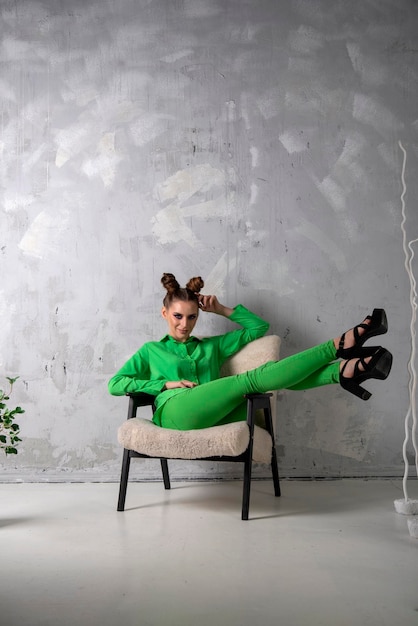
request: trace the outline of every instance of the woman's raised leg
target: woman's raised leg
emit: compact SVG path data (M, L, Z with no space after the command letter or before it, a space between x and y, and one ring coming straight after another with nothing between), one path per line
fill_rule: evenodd
M333 361L339 357L348 358L357 356L357 366L353 365L353 376L364 380L368 378L387 377L391 363L391 355L385 351L377 357L363 358L362 353L362 345L368 338L387 332L387 322L385 312L381 309L377 309L360 324L339 337L279 361L267 363L259 367L239 375L223 378L189 389L169 399L163 407L161 415L161 423L164 427L185 430L209 427L226 421L229 415L230 421L236 421L242 414L243 396L248 393L263 393L271 390L288 389L306 389L340 382L341 378L340 370L341 364ZM344 383L345 388L362 397L356 389L362 390L354 380L354 384ZM342 366L347 370L346 382L351 376L351 363Z
M220 379L189 389L185 389L182 393L172 397L164 405L160 418L163 427L184 430L209 427L217 424L225 419L227 415L232 413L243 401L243 396L248 393L262 393L272 390L287 388L299 383L334 359L336 354L335 343L331 340L324 343L282 360L269 362L259 367L244 373ZM335 380L329 375L328 382L338 382L338 376ZM331 370L338 369L338 362Z

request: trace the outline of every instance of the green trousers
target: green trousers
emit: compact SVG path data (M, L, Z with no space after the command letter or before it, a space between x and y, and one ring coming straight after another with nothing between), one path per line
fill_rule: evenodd
M246 401L243 396L249 393L262 393L279 389L303 390L339 382L340 362L335 362L336 352L333 340L329 341L279 361L271 361L255 369L236 375L222 378L185 390L169 399L162 408L161 423L162 427L181 430L199 429L246 419Z

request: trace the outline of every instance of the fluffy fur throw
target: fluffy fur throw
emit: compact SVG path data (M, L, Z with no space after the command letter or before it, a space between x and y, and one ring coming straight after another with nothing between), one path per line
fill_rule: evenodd
M246 422L239 422L202 429L182 431L162 428L154 424L150 420L141 418L133 418L123 423L118 432L119 443L125 448L153 457L160 457L180 459L195 459L216 456L239 456L247 449L249 441L249 429ZM272 447L270 435L262 428L255 426L253 452L253 461L261 463L270 463Z

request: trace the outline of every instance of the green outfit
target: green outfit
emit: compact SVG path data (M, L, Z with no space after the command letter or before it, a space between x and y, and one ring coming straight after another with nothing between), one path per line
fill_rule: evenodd
M155 402L157 409L152 420L158 425L179 430L198 429L225 423L244 420L246 416L244 395L248 393L264 392L284 388L298 390L339 382L339 363L330 363L337 357L333 340L277 362L270 362L248 372L220 379L220 369L224 361L250 342L266 334L269 324L239 304L228 319L241 325L243 329L232 331L223 335L200 339L192 337L182 344L166 334L159 342L149 342L143 345L125 364L109 382L109 392L114 395L143 392L156 396ZM166 382L185 379L198 383L196 387L171 389L163 391Z

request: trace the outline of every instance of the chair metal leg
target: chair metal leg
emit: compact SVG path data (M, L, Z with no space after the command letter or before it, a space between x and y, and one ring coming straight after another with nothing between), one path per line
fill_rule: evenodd
M128 481L130 465L130 450L124 449L123 459L122 466L120 484L119 497L118 502L117 511L124 511Z
M274 443L273 442L272 455L272 460L271 465L275 496L280 497L281 495L280 480L279 476L277 459L277 455Z
M244 479L243 488L242 511L242 515L241 519L245 521L249 520L249 515L250 493L251 485L252 463L252 451L251 451L244 463Z
M171 488L169 475L168 464L167 459L161 458L160 460L163 477L164 485L165 489L167 490Z
M249 429L249 444L246 453L246 457L244 463L243 499L242 500L242 520L247 521L249 517L250 492L251 488L252 464L253 451L254 425L255 413L257 406L255 399L249 395L247 397L247 422Z
M264 409L266 429L271 436L272 440L272 454L271 465L274 488L274 492L276 497L280 497L281 495L280 481L278 469L277 455L276 451L272 417L270 406L269 408Z

